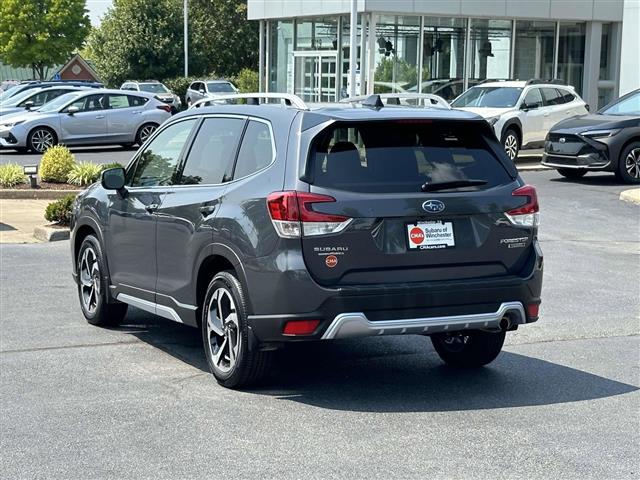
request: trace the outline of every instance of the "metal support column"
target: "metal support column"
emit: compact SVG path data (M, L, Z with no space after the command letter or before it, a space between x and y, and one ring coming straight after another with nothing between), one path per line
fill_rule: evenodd
M349 74L349 84L350 82L349 96L352 97L356 95L356 70L357 62L356 64L357 50L357 0L351 0L350 19L350 27Z
M259 92L264 92L264 87L265 67L264 63L265 59L264 51L265 43L265 21L260 19L259 24L259 87Z
M597 110L598 104L598 84L600 64L601 43L602 35L602 22L586 22L585 54L584 63L582 97L590 106L593 111Z

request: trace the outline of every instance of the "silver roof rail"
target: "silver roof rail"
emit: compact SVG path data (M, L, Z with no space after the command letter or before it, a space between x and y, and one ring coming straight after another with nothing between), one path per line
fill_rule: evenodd
M401 105L400 100L403 99L408 99L418 100L418 103L424 106L448 109L452 109L449 104L445 99L437 95L424 93L406 93L386 93L351 97L340 100L340 103L365 103L368 99L370 103L374 104L374 99L371 97L377 97L381 100L386 99L386 105Z
M279 99L281 105L296 108L302 110L309 110L309 108L301 98L292 94L270 92L272 93L247 93L216 95L212 95L206 98L197 101L192 104L190 108L198 108L200 107L226 103L227 100L240 99L248 99L247 103L250 104L249 99L253 100L253 104L260 104L259 99Z

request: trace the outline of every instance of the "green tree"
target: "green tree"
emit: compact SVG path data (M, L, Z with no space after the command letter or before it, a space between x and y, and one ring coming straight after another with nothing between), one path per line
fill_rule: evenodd
M230 77L236 75L245 67L256 71L258 67L258 45L259 25L257 21L248 21L246 0L189 0L190 56L190 73L194 75L204 75L213 72L225 77Z
M174 0L115 0L113 6L103 18L100 26L92 31L89 40L89 49L92 53L92 59L102 79L111 86L118 86L127 79L161 79L174 76L183 68L182 46L182 11L180 7L181 2Z
M91 33L87 50L91 52L90 57L104 80L115 87L127 79L143 79L152 78L161 80L182 75L184 66L183 49L183 0L115 0L113 6L104 17L100 26ZM247 21L246 0L189 0L189 73L193 76L218 76L231 77L245 68L257 69L258 23Z
M66 62L72 53L82 45L90 30L90 21L85 8L85 0L0 0L0 58L3 63L16 67L31 67L35 78L44 79L49 67Z

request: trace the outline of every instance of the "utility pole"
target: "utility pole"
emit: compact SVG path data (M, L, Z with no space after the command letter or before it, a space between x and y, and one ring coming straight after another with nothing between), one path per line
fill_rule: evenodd
M184 24L184 74L185 78L188 77L188 0L184 0L183 12Z
M350 87L349 96L352 97L356 95L356 75L357 39L357 0L351 0L350 23L350 39L349 62L349 70L350 68L349 77Z

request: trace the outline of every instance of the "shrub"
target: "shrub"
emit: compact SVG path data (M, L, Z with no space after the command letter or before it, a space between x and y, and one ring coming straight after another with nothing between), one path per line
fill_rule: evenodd
M192 82L197 79L194 77L173 77L175 78L165 79L163 82L171 91L180 97L184 106L186 103L186 98L185 100L186 91L189 86Z
M0 165L0 186L2 187L9 188L25 182L26 178L23 172L23 167L15 163L10 163L6 164Z
M80 186L85 186L93 183L98 180L103 170L103 166L90 162L81 162L73 165L67 177L68 183Z
M123 165L118 162L109 162L111 163L102 164L101 166L102 170L106 170L114 168L124 168L124 165Z
M68 225L70 222L73 202L76 196L75 194L69 194L61 198L52 202L46 207L45 214L45 219L50 222L55 222L64 225Z
M235 76L231 80L234 85L239 89L241 93L246 93L257 92L259 89L259 75L257 71L252 70L248 68L244 68Z
M60 145L48 148L42 157L40 164L40 176L43 181L58 183L63 183L67 182L68 176L76 162L74 156L66 146Z

